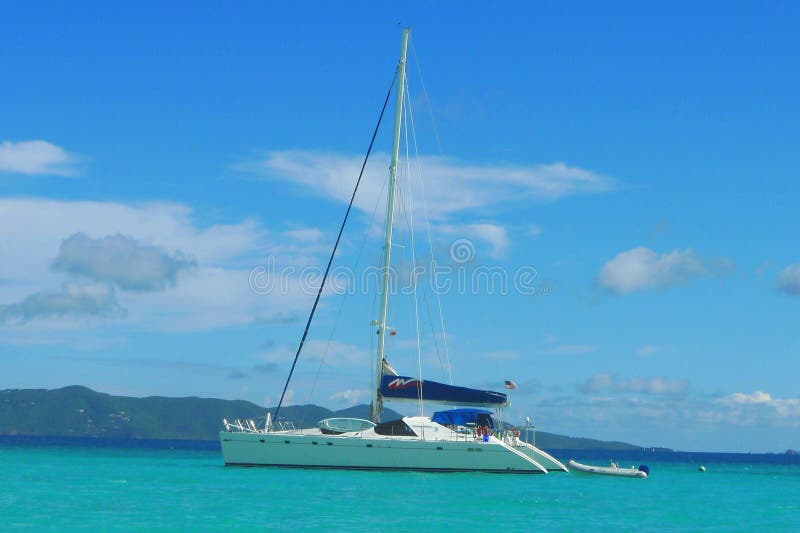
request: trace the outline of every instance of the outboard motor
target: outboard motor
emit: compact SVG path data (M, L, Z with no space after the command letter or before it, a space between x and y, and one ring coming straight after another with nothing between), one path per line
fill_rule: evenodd
M650 474L650 470L648 465L640 465L638 468L639 471L645 472L648 476L649 478Z

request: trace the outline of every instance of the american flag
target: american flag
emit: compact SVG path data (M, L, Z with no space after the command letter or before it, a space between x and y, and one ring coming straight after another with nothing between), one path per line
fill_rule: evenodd
M511 390L516 389L517 387L516 383L514 381L506 380L505 383L505 388Z

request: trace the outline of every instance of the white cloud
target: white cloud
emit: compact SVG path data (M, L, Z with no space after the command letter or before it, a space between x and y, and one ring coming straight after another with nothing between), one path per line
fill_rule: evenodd
M613 382L613 377L607 373L599 373L601 374L596 374L591 377L584 383L578 386L578 391L589 394L592 393L597 393L610 388Z
M140 291L162 290L167 287L176 285L179 272L196 266L196 261L179 251L171 254L155 246L141 244L131 237L119 234L93 239L82 233L77 233L62 241L59 254L53 263L53 269L59 271L86 277L95 281L112 283L125 290Z
M79 318L89 316L99 317L112 315L120 312L113 288L105 284L89 284L83 285L67 283L59 291L43 291L30 294L21 301L9 304L0 305L0 324L15 320L25 323L36 319L58 317L70 317Z
M494 259L500 259L505 255L510 246L510 241L507 230L502 226L490 223L470 223L472 224L449 225L441 225L437 227L437 231L445 235L460 238L469 238L478 240L483 242L489 246L489 256ZM473 257L476 253L473 249Z
M506 164L478 165L441 157L422 157L420 164L425 181L424 186L427 206L430 216L436 218L473 209L526 198L549 201L572 195L599 193L613 188L613 180L594 172L560 163L523 166ZM237 166L241 170L258 173L269 179L278 179L297 183L316 195L335 199L341 202L348 202L362 163L362 157L321 153L313 150L271 151L264 160ZM356 207L368 213L372 213L381 191L389 165L389 158L387 153L373 153L356 200ZM421 202L417 201L416 209L421 207ZM413 173L417 165L412 165Z
M673 394L680 393L686 390L689 386L688 381L682 380L670 380L659 377L646 379L638 378L616 381L614 390L622 392L629 392L653 394Z
M370 396L370 391L358 389L346 389L348 390L340 391L336 392L329 397L330 400L341 403L357 403L360 398Z
M788 294L795 296L800 296L800 263L787 266L780 274L778 280L778 288Z
M532 237L536 237L540 236L543 232L544 230L540 226L534 225L530 225L532 226L529 226L527 231L527 235Z
M510 245L510 241L506 229L499 225L486 223L468 224L466 229L474 234L478 238L488 243L491 247L490 255L494 258L500 258L504 256Z
M40 174L49 175L72 176L78 174L75 167L76 159L62 148L42 140L16 142L6 141L0 143L0 172L6 172L33 175Z
M688 380L672 380L661 377L649 378L642 378L620 379L608 373L600 373L590 377L585 383L578 385L578 390L586 394L595 394L605 392L642 393L651 395L674 394L681 393L687 390L689 386Z
M605 264L596 278L599 285L615 293L623 294L639 290L665 287L682 284L693 278L723 274L732 268L732 261L725 259L709 259L701 257L690 249L673 251L669 253L659 254L645 247L639 247L620 253Z
M324 236L323 232L317 228L299 228L295 229L284 231L284 233L287 237L295 241L314 243L319 242Z
M565 344L552 347L545 350L545 353L560 355L574 355L594 352L600 349L599 347L594 345L570 344Z
M800 398L783 399L779 398L774 398L768 393L761 391L755 391L749 394L737 392L717 399L712 403L731 409L726 413L719 413L719 418L726 421L748 425L770 423L795 427L800 426Z
M663 346L653 345L644 345L637 350L637 354L641 356L646 356L663 350Z
M751 394L739 393L734 393L716 400L715 403L726 405L737 405L754 404L769 403L773 401L770 394L760 391L756 391Z

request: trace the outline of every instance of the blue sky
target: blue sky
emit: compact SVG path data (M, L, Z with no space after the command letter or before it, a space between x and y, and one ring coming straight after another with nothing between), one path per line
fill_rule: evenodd
M64 5L31 2L0 7L0 110L0 388L54 387L80 383L113 394L243 398L263 404L276 401L313 297L289 274L286 291L253 291L251 275L271 258L278 269L324 265L396 61L400 22L413 26L409 89L422 161L435 255L473 276L477 268L535 269L534 294L480 290L442 295L453 379L461 385L494 388L513 378L511 419L532 416L541 430L684 449L734 451L783 451L800 441L799 360L800 253L795 199L800 197L798 141L800 132L797 6L791 3L681 3L662 9L637 3L507 4L488 9L485 3L314 3L299 7L244 3L228 7L211 4ZM290 389L293 402L343 407L368 398L373 297L325 295L306 357ZM386 121L337 264L358 273L375 263L380 243L371 217L383 182L390 139ZM407 302L398 297L389 354L399 371L416 373L416 350ZM454 242L466 239L475 255L463 265L448 257ZM444 375L428 338L424 358L432 379ZM418 222L415 245L421 258L430 259Z

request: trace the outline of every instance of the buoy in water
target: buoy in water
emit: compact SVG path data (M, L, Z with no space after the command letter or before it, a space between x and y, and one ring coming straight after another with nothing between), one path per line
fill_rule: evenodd
M706 470L705 466L701 466L703 465L699 466L698 471L701 472L705 472Z

